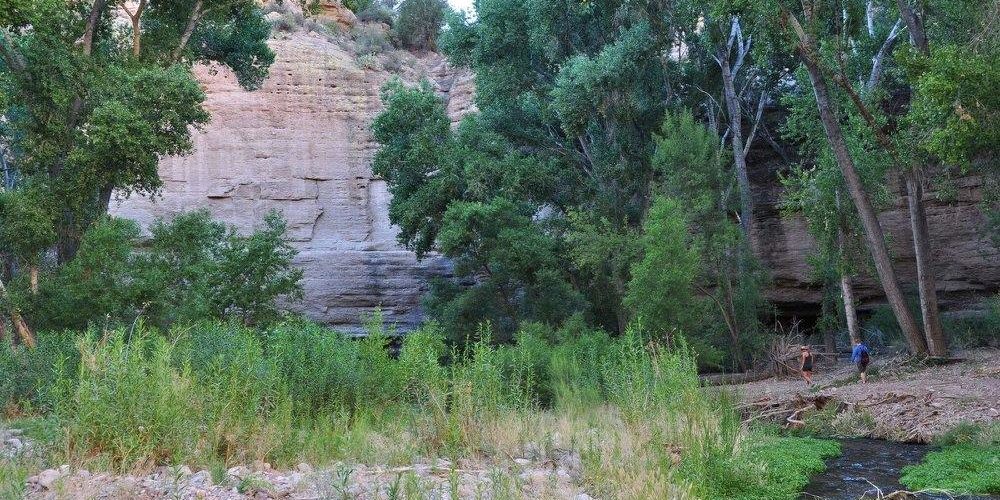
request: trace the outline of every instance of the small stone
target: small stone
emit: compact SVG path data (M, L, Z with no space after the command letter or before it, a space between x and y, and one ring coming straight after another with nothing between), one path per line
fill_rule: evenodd
M530 464L531 462L530 460L523 458L517 458L513 461L517 464L522 466L526 466Z
M593 500L593 497L585 493L579 493L575 498L575 500Z
M68 474L70 470L70 466L66 464L64 464L59 467L59 472L62 474Z
M997 418L995 417L1000 417L1000 411L996 408L990 408L987 413L992 417Z
M213 484L212 476L208 471L202 470L192 475L189 480L189 484L196 486L203 486L207 487Z
M306 463L299 463L296 467L296 469L300 472L305 473L307 474L312 472L313 470L312 466Z
M227 470L227 476L239 479L241 479L249 475L250 471L247 467L243 466L235 466Z
M6 441L7 446L8 446L16 451L22 449L23 445L22 441L16 438L11 438Z
M46 489L51 489L53 485L61 476L60 472L54 469L48 469L39 473L35 478L35 482L43 488Z
M82 478L90 478L91 474L88 470L84 469L81 469L77 471L77 476L81 477Z
M186 465L181 465L181 466L177 468L177 474L183 476L189 476L193 474L192 469Z

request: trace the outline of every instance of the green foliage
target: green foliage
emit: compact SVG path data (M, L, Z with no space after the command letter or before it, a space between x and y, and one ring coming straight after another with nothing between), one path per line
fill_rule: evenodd
M793 438L759 434L752 436L746 457L732 458L722 461L717 465L734 467L730 469L714 469L716 481L708 481L708 497L739 499L783 499L792 500L800 497L800 493L808 483L810 476L825 469L824 459L840 454L838 442L808 438Z
M404 47L417 50L434 50L436 46L436 40L444 22L447 3L443 0L403 0L399 7L398 19L395 25L395 30L399 35Z
M937 489L946 490L954 494L1000 494L1000 428L994 424L983 428L971 428L967 426L951 432L945 446L941 450L928 453L920 464L904 467L900 482L912 490L929 489Z
M700 258L698 245L692 241L684 215L677 200L661 197L655 200L645 223L641 244L644 253L643 258L633 265L628 293L624 301L637 316L643 318L653 331L668 334L686 330L697 310L693 287L699 272Z
M354 13L359 13L369 8L374 4L374 0L345 0L342 4Z
M911 76L915 98L907 118L920 147L926 152L950 164L968 165L978 154L993 153L1000 140L1000 98L992 89L1000 85L1000 73L995 69L996 52L982 52L955 45L936 46L930 57L924 58L909 53L902 57L904 66Z
M28 265L37 265L40 261L43 253L54 244L57 238L54 221L54 212L51 201L47 198L44 190L34 185L11 191L0 190L0 255L8 254Z
M658 189L676 201L687 222L689 231L696 235L700 263L690 271L700 271L690 282L715 286L708 297L717 307L694 315L702 318L702 324L691 328L698 335L693 337L693 345L709 354L720 346L730 353L729 365L741 366L750 361L742 344L753 339L760 329L760 313L763 306L761 290L764 280L734 214L738 213L737 198L730 195L734 187L735 175L715 134L700 123L687 111L668 114L654 140L656 147L652 160L653 168L663 177ZM728 342L722 338L728 330ZM721 316L713 316L717 309Z
M569 285L565 263L560 261L560 241L535 220L539 206L531 201L551 188L548 166L522 153L474 117L463 121L456 132L452 132L442 103L426 84L416 88L408 88L393 80L382 91L387 108L373 123L373 133L382 146L376 155L373 169L388 181L394 196L390 208L390 219L400 226L399 240L421 256L435 249L453 260L457 277L477 279L474 287L463 287L450 283L436 283L427 304L431 314L459 339L472 333L479 322L490 319L506 341L521 321L542 321L553 325L584 306L577 292Z
M285 240L286 224L276 211L265 216L264 225L246 236L212 219L206 210L180 214L170 221L157 220L150 228L152 235L147 249L136 251L141 235L138 227L133 221L111 218L100 219L83 237L77 256L43 283L39 295L22 298L26 315L41 329L84 328L91 323L128 323L140 316L159 326L208 318L226 319L235 318L246 324L262 324L276 321L280 315L278 299L294 300L301 298L301 271L292 265L296 250Z
M0 410L16 410L49 409L51 404L49 391L55 384L59 370L74 372L80 356L75 344L76 334L72 332L52 333L46 332L39 336L37 349L28 349L22 346L13 346L8 339L0 340L0 370L7 375L0 382Z
M6 2L0 24L6 42L0 46L4 64L0 65L0 112L8 122L3 140L15 154L12 163L22 176L45 188L50 198L59 200L62 216L56 219L61 261L70 259L84 230L105 212L113 191L123 195L156 193L162 184L156 169L161 157L190 153L192 131L209 121L208 113L202 106L205 96L190 70L192 62L217 62L233 69L240 84L250 90L261 85L274 56L265 43L271 31L254 1L207 0L203 2L150 0L140 14L139 33L132 33L132 24L112 22L119 11L115 2L100 2L95 25L88 27L91 5L60 2ZM190 32L186 32L196 4L200 10Z
M368 23L381 23L386 25L392 27L395 21L393 11L390 9L380 5L372 5L357 13L357 16L360 21Z

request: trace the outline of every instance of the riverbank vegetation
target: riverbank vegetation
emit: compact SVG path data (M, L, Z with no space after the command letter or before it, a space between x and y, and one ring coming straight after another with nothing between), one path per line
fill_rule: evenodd
M900 482L912 490L933 489L945 490L955 494L1000 494L1000 424L993 423L982 426L970 425L961 425L941 437L937 444L942 449L928 453L921 464L904 468Z
M652 342L648 332L634 324L616 339L577 323L556 331L534 324L519 331L512 345L495 346L484 328L478 340L460 349L446 347L444 333L433 323L405 337L397 359L388 354L386 332L377 320L368 324L369 336L359 342L304 321L287 321L265 329L250 329L235 323L202 323L160 331L144 326L78 334L39 334L39 349L0 347L0 367L9 375L0 386L7 415L34 415L33 436L44 436L42 461L97 470L140 471L166 464L182 464L220 472L234 465L265 461L277 467L291 467L300 462L323 464L337 460L395 465L426 457L502 460L511 456L553 461L568 454L578 465L579 480L592 495L620 498L794 498L812 473L822 469L822 457L836 453L835 443L779 437L771 431L745 428L725 394L707 395L699 387L694 358L680 337L673 345Z

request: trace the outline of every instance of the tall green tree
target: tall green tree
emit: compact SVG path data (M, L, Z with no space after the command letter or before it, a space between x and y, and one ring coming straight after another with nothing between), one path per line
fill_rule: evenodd
M1 112L16 132L5 139L20 154L13 163L23 176L41 178L62 206L57 222L59 259L64 262L73 256L83 230L106 211L113 194L153 194L161 187L157 167L160 157L187 153L192 149L191 130L208 122L209 116L202 106L205 97L190 71L194 63L215 62L231 67L241 85L249 89L260 87L274 56L265 43L271 29L253 0L143 0L136 2L100 0L70 2L63 0L3 0L0 5L0 89L5 95ZM120 14L126 14L130 23L115 22Z

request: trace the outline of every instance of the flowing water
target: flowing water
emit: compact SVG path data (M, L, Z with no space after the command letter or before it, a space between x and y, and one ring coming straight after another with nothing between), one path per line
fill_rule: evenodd
M900 471L904 466L919 463L927 452L931 451L931 447L925 445L901 443L869 439L850 439L841 441L842 455L828 461L826 471L813 477L800 499L814 499L819 498L833 500L869 498L877 499L879 490L885 495L905 488L899 483ZM951 498L946 495L921 495L921 499L942 499ZM965 500L994 499L999 497L967 497L959 497Z

